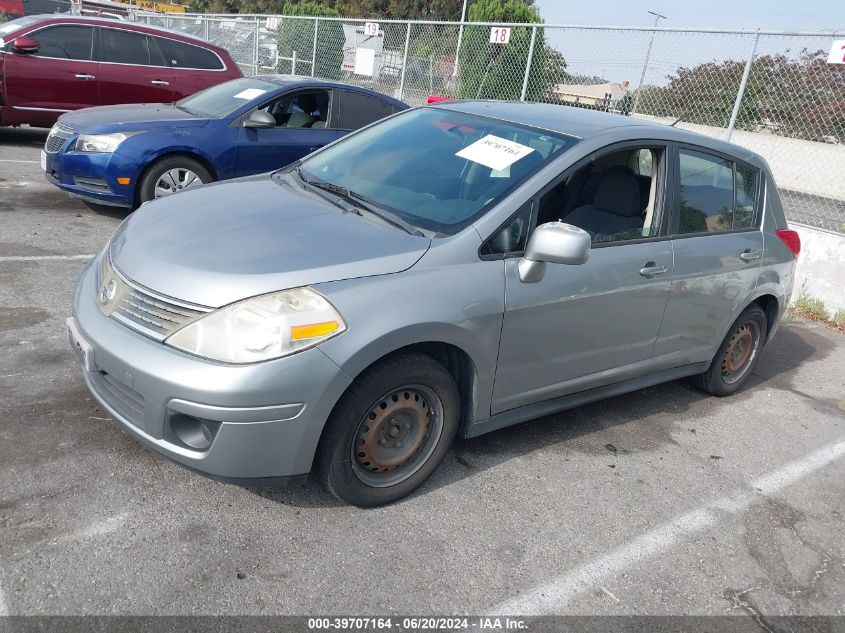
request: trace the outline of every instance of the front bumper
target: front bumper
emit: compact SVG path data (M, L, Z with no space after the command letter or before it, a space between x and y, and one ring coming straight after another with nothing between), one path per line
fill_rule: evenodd
M138 166L136 162L128 159L117 153L86 153L71 151L76 141L75 135L57 153L46 153L46 164L45 176L48 181L73 196L98 204L125 207L132 207L134 198L134 187ZM122 185L117 182L117 177L131 177L130 185Z
M332 408L351 380L317 347L279 360L244 366L224 365L193 357L137 333L101 313L95 303L98 257L84 269L74 294L73 318L68 320L69 335L82 364L84 380L94 396L119 425L145 445L179 463L216 478L231 480L288 478L309 472L322 429ZM175 430L176 420L185 416L207 421L214 431L208 447L200 450L183 443Z

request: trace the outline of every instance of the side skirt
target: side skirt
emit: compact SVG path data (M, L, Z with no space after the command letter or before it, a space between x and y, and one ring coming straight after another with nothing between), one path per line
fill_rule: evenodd
M478 436L513 425L615 396L620 395L678 379L702 373L707 370L710 362L700 362L657 372L620 382L505 411L480 422L475 423L467 428L464 437L469 438Z

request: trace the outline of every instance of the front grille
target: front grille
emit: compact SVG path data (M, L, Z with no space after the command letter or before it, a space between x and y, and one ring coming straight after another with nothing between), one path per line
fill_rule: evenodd
M203 315L206 312L168 301L127 284L128 288L126 293L122 295L121 299L111 316L128 326L160 340L164 340L171 334Z
M62 148L67 140L72 136L73 132L72 128L63 124L56 123L51 130L49 134L44 148L46 153L56 153Z
M100 274L97 301L101 311L132 329L157 340L162 341L181 328L211 311L212 309L174 300L134 284L113 268L108 260L108 254L104 254Z
M144 428L145 405L144 396L123 384L106 372L102 371L91 374L92 385L97 394L122 418L138 428Z

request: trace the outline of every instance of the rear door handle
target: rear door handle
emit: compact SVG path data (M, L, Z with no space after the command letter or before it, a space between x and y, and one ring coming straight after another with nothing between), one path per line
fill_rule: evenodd
M664 265L657 266L654 262L647 262L645 266L639 271L642 276L646 277L650 277L655 275L667 273L668 271L667 267Z
M79 79L90 80L96 79L94 75L86 74L76 74L75 77Z
M163 86L169 86L169 82L168 81L158 80L152 80L150 83L154 85Z
M747 249L740 254L740 258L745 261L750 261L755 259L759 259L761 256L761 251L752 251Z

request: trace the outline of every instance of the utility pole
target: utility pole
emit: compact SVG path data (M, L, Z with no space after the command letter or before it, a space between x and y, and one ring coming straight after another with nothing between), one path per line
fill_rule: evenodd
M638 103L645 79L656 33L656 31L652 31L646 54L640 81L637 88L631 114L633 114L637 112ZM654 27L657 27L660 19L669 19L665 16L653 11L648 11L648 13L655 16Z
M467 4L468 0L463 0L461 16L455 59L453 70L452 77L456 77L458 70L458 61L459 53L462 41L463 34L464 24L466 17Z

